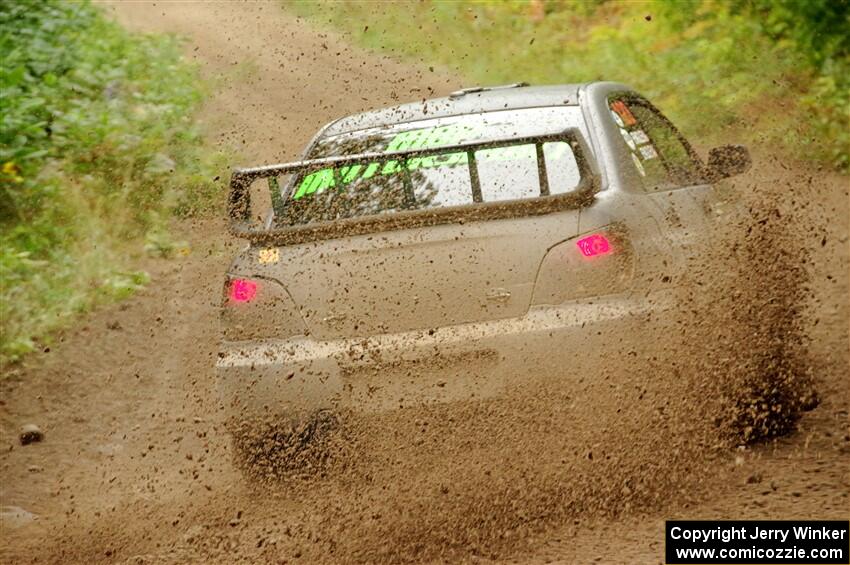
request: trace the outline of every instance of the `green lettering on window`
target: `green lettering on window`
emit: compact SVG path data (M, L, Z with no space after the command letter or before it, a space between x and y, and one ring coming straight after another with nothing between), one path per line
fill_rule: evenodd
M329 168L320 170L313 173L304 178L298 189L293 196L293 199L299 199L304 196L323 191L328 188L335 186L333 170Z
M347 166L341 167L340 172L341 178L341 182L346 185L356 179L357 175L362 167L362 165L356 164L358 165Z
M386 163L381 171L381 175L386 175L395 173L401 170L400 161L393 160Z
M477 128L461 125L453 124L444 126L400 132L391 139L385 149L386 152L431 148L456 144L475 135ZM362 164L340 167L340 184L348 184L358 179L359 173L363 170L360 180L367 180L379 172L383 175L394 174L402 170L401 161L395 160L384 163L370 163L364 169ZM308 195L321 192L335 185L333 167L317 171L305 176L291 198L297 200ZM408 170L423 168L444 167L467 163L468 157L464 151L442 155L409 158L407 166Z
M372 177L377 171L380 167L380 163L372 163L368 165L361 179L368 179Z

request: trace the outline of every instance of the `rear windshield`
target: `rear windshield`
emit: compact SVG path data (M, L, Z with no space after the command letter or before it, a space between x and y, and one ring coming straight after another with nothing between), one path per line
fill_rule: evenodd
M570 144L565 141L552 141L541 144L546 167L546 181L542 193L536 144L528 143L474 151L481 191L480 199L474 198L467 151L410 158L406 165L399 161L354 164L298 175L284 188L274 222L277 227L291 226L393 212L468 205L477 202L492 202L536 198L546 194L555 195L575 191L581 180L580 170ZM572 106L506 111L414 122L344 134L319 140L308 155L308 159L360 154L433 148L458 144L559 133L569 129L583 129L583 120L579 108Z

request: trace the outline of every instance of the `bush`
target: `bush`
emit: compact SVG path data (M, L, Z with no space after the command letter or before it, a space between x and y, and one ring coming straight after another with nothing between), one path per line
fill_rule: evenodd
M202 142L189 117L201 98L196 69L182 61L178 43L167 37L130 35L87 3L35 0L2 1L0 12L0 51L5 55L0 74L2 128L0 132L0 301L4 334L0 340L0 359L14 359L33 348L38 337L63 323L70 316L101 300L122 297L145 282L146 275L128 270L129 257L139 246L135 243L150 230L160 230L173 210L198 211L213 205L212 158L203 152ZM196 200L198 194L208 195L205 201Z

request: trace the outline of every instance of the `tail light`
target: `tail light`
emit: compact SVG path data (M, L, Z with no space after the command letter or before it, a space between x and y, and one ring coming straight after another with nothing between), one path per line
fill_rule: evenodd
M627 232L619 226L610 225L565 241L551 248L542 261L537 277L532 304L537 305L556 305L571 300L589 297L609 295L625 291L631 287L634 275L634 255Z
M612 251L611 243L607 237L601 233L596 233L579 239L576 244L579 249L584 257L591 257L608 254Z
M254 339L276 338L283 339L308 333L299 310L284 287L275 280L263 277L252 278L238 277L229 277L225 280L221 313L222 328L225 339L229 341L242 341Z
M230 299L234 302L241 303L249 302L256 297L259 286L257 282L249 279L236 278L230 281L229 294Z

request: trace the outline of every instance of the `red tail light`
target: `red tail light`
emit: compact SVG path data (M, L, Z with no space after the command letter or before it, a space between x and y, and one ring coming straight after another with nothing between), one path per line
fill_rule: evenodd
M257 282L247 279L233 279L230 284L229 295L230 299L235 302L242 303L248 302L255 298L258 290L258 286Z
M305 336L309 334L299 309L283 286L272 278L248 278L241 272L238 276L234 273L226 278L222 287L222 302L220 310L223 338L227 341L240 341L271 338L281 339L296 336Z
M596 233L578 240L576 243L582 254L586 257L590 257L608 254L613 250L608 239L604 235Z

